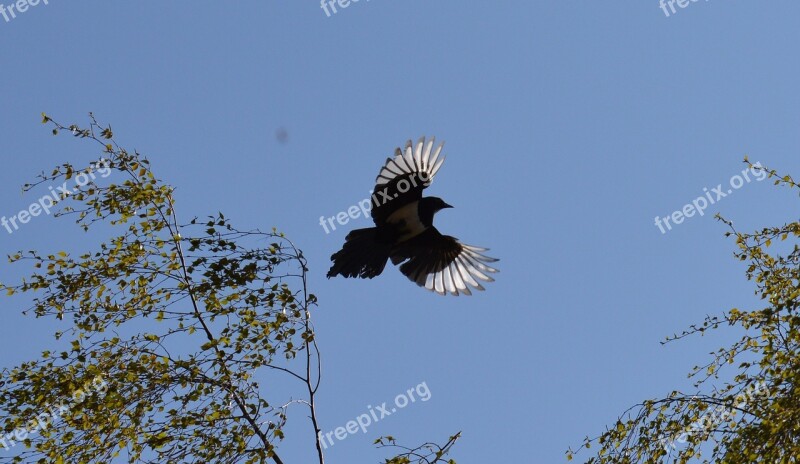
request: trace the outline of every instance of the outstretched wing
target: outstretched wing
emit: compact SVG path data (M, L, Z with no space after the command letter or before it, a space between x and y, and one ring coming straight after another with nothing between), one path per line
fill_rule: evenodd
M487 264L499 261L481 254L488 249L471 246L461 243L454 237L442 235L435 227L431 227L423 233L399 245L393 251L391 257L393 264L403 263L400 267L400 271L417 284L441 295L449 293L457 296L461 293L471 295L470 286L478 290L485 290L479 281L490 282L495 281L489 274L499 272Z
M376 183L372 197L372 216L376 226L384 225L391 214L404 206L419 200L422 196L422 191L430 184L446 158L440 156L444 142L434 149L435 136L426 142L425 137L421 137L414 145L410 139L406 144L404 149L397 148L394 157L387 159L376 179Z

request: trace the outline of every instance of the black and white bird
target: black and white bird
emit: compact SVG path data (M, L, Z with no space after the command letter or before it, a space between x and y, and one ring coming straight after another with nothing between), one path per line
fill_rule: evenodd
M374 278L382 273L389 259L396 265L400 264L400 271L415 283L439 294L471 295L471 288L485 290L479 281L490 282L495 280L489 275L498 271L488 264L499 260L481 254L489 249L462 244L457 238L441 234L433 225L433 217L440 209L453 208L440 198L422 196L423 190L430 185L445 160L441 155L443 143L434 149L435 139L426 140L424 136L414 145L410 139L403 150L397 147L394 157L387 159L377 178L371 202L371 211L375 227L353 230L347 236L343 248L331 256L333 264L326 277L330 278L339 275L350 278Z

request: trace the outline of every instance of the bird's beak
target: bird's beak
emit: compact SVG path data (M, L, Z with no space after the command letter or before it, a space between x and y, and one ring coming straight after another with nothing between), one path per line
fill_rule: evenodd
M445 202L443 208L452 208L454 207L446 203Z

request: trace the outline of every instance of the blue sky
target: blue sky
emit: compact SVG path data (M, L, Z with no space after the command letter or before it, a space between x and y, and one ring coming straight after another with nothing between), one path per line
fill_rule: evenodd
M362 0L328 17L317 2L117 2L49 0L0 23L0 157L0 215L12 216L35 200L19 190L39 172L66 161L83 164L99 155L92 145L52 135L39 122L43 111L64 123L85 123L88 111L113 127L119 142L150 157L156 174L177 187L177 210L183 218L223 212L243 228L281 229L306 252L311 269L310 288L321 300L315 317L325 364L320 410L323 430L331 430L424 381L431 395L328 449L329 463L378 462L385 453L372 449L372 439L389 433L410 444L464 432L454 455L461 462L563 462L565 448L600 432L632 403L690 385L684 374L735 335L725 331L663 347L660 340L709 314L757 304L742 265L731 258L735 245L712 215L720 211L742 230L797 220L793 192L754 179L663 235L654 222L698 198L742 171L744 155L782 172L800 174L800 69L796 1L749 2L699 1L666 16L656 0L591 2ZM369 225L362 217L326 235L319 216L332 216L363 199L392 148L424 134L444 140L448 158L428 192L456 206L436 216L437 227L500 258L498 280L473 297L441 297L414 286L393 268L371 281L325 280L330 258L350 229ZM0 340L0 366L10 366L37 355L50 344L55 323L22 317L22 301L4 298ZM41 216L11 234L0 228L0 252L96 247L67 221ZM314 450L299 410L281 453L287 463L309 462ZM20 270L1 264L0 282L20 278Z

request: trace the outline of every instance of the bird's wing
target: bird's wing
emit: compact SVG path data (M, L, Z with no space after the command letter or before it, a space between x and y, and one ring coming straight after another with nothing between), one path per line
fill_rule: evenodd
M481 254L489 249L471 246L459 242L456 238L440 234L435 227L431 227L421 234L397 246L393 251L391 257L394 265L405 261L400 267L401 272L417 284L441 295L450 294L457 296L461 293L471 295L470 286L478 290L485 290L479 281L490 282L495 281L489 274L499 272L487 264L499 261Z
M440 157L444 143L440 143L435 149L435 138L426 141L425 137L421 137L414 145L410 139L405 145L405 149L396 148L394 157L387 159L376 179L376 183L372 197L372 216L377 226L385 224L387 218L395 211L421 198L422 192L432 181L444 161L445 157Z

